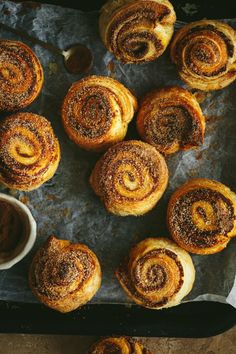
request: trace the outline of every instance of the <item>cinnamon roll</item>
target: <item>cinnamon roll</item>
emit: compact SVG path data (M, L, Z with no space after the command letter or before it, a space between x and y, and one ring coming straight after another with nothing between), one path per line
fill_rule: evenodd
M41 116L31 113L24 112L15 114L0 121L0 182L10 188L20 190L29 191L37 188L52 177L56 171L60 160L60 150L59 143L48 120Z
M177 66L181 78L190 86L204 91L221 89L233 82L236 78L236 31L227 24L213 20L203 20L187 24L177 32L171 45L171 56L172 60Z
M176 17L172 4L167 0L110 0L102 7L99 21L100 35L107 49L111 52L120 60L124 63L139 63L153 61L163 53L167 46L173 34Z
M147 238L136 245L131 251L128 259L116 270L116 275L122 287L129 297L138 304L145 307L153 309L159 309L178 305L185 296L191 291L195 278L195 269L190 255L173 242L165 238Z
M39 60L33 52L28 46L21 42L9 40L0 40L0 111L15 111L23 108L29 105L36 99L40 92L42 87L44 78L43 74L43 70Z
M98 151L103 150L111 145L124 139L127 131L128 125L132 118L137 107L137 103L136 99L133 95L127 88L117 81L109 77L99 76L94 75L85 78L73 84L66 96L63 103L62 110L62 119L65 130L71 140L72 140L81 147L87 150L93 150Z
M119 143L110 148L96 164L90 178L90 182L96 194L100 197L108 211L121 216L132 215L141 215L146 213L154 207L164 192L166 188L168 180L168 171L166 163L163 157L155 148L148 144L140 141L131 140Z
M113 354L117 353L122 354L152 354L148 349L144 348L144 347L140 342L133 338L129 337L109 337L102 339L96 343L92 347L89 351L88 354Z
M29 283L33 293L39 300L47 306L63 313L72 311L91 300L101 286L101 270L99 262L95 254L86 246L79 243L73 244L67 240L60 240L52 235L41 248L37 252L30 267L29 276Z
M180 87L167 87L161 89L152 91L146 95L142 102L138 113L137 122L137 128L139 133L143 140L156 147L161 152L165 154L170 154L180 150L187 150L198 146L203 143L205 127L205 119L198 103L194 96L186 90Z
M212 254L220 251L226 247L231 238L236 235L236 195L226 186L216 181L205 179L192 179L180 187L172 196L169 202L168 208L167 219L169 230L173 238L181 247L190 252L198 254Z

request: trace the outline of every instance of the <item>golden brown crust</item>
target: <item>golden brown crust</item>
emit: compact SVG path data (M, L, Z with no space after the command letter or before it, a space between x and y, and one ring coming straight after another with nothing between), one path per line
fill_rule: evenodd
M171 45L171 56L172 60L177 66L181 78L190 86L204 91L221 89L233 82L236 78L236 31L228 25L214 20L203 20L187 24L177 32Z
M155 148L148 144L140 141L132 140L119 143L110 148L100 159L95 166L90 178L90 182L95 192L105 204L106 209L112 213L122 216L131 215L141 215L147 212L153 208L161 197L165 190L168 182L168 171L166 163L163 157Z
M236 235L236 195L226 186L216 181L205 179L192 179L183 185L172 195L168 205L167 220L170 233L173 238L181 247L190 252L198 254L211 254L219 252L226 247L231 238Z
M0 40L0 111L16 111L25 107L32 103L40 93L44 81L43 70L39 60L30 48L21 42L9 40Z
M138 304L145 307L155 309L159 309L178 305L185 296L191 291L195 278L195 270L191 258L188 253L173 242L165 238L148 238L137 244L131 251L128 259L116 270L116 275L121 285L129 297Z
M123 140L127 132L128 124L131 120L137 108L137 100L127 88L119 82L109 77L93 75L85 78L73 84L65 97L62 108L62 119L65 130L69 137L77 144L81 147L87 150L93 150L98 151L103 150L117 142Z
M91 300L100 287L101 283L101 270L99 262L95 254L86 246L79 243L73 244L67 240L59 240L52 235L41 248L37 252L32 261L29 273L29 283L33 293L39 300L47 306L64 313L72 311Z
M93 347L89 350L88 354L142 354L152 354L148 349L144 348L144 347L140 342L135 339L131 337L108 337L100 340L92 346Z
M99 22L100 34L103 41L108 50L114 54L118 59L125 63L137 63L148 62L154 60L162 54L166 48L172 36L176 17L172 4L167 0L110 0L102 7Z
M56 171L60 160L60 146L49 121L43 117L32 113L25 112L12 115L6 118L0 122L0 182L10 188L20 190L29 191L37 188L52 177Z
M168 87L152 91L147 94L142 101L138 112L137 121L137 129L143 140L156 147L157 150L165 154L170 154L180 150L187 150L198 146L203 143L205 127L205 119L198 103L194 96L186 90L180 87Z

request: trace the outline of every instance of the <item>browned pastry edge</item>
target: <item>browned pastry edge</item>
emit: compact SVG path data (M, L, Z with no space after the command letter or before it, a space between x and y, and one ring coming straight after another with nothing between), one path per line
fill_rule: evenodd
M67 240L60 240L52 235L37 252L32 261L29 272L29 285L34 295L43 303L47 306L53 309L64 313L72 311L85 304L94 296L100 287L101 283L101 268L98 260L95 254L86 246L80 243L72 243Z
M163 53L167 46L172 36L176 17L172 4L167 0L140 0L136 1L124 0L118 1L109 1L102 7L99 22L100 35L107 49L115 55L120 60L124 63L139 63L153 61Z
M0 182L10 188L20 190L29 191L38 188L55 174L60 160L60 148L58 140L55 135L50 123L46 118L32 113L24 112L11 115L0 122Z
M132 118L137 108L137 101L133 94L121 83L109 77L93 75L84 78L74 83L69 90L64 99L62 107L62 120L64 128L67 134L72 141L81 147L87 150L97 151L101 151L106 149L110 146L124 139L127 131L128 125Z
M115 273L117 278L126 294L137 304L144 307L157 310L164 308L178 305L185 296L191 291L195 278L195 271L193 263L188 253L172 241L166 238L157 237L159 238L147 238L140 242L132 248L128 258L119 266Z
M142 99L138 114L136 123L138 131L143 140L156 147L158 151L162 152L164 154L172 154L179 150L187 150L198 146L203 143L205 128L205 120L200 107L195 97L188 91L180 87L174 86L154 90L150 92Z
M163 157L155 148L148 144L140 141L132 140L128 140L117 144L110 148L100 159L95 166L90 177L90 183L96 194L100 197L106 208L110 212L120 216L133 215L141 215L147 212L153 208L164 193L168 182L168 169L165 161Z
M26 45L22 42L3 39L0 42L0 61L1 65L0 74L0 111L16 111L26 107L34 101L40 93L44 80L43 69L39 60L33 51Z
M177 31L171 45L171 59L177 66L181 78L190 86L204 91L217 90L227 86L236 79L236 31L226 23L214 20L201 20L186 25Z
M226 186L216 181L205 179L193 179L188 181L183 185L177 189L171 197L168 205L167 216L167 222L170 233L173 239L183 248L190 252L205 255L219 252L225 248L232 237L236 235L236 195Z

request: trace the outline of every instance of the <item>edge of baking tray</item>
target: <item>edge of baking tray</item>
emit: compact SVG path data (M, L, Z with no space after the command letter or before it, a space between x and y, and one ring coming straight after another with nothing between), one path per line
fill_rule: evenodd
M151 337L183 337L200 338L213 336L224 332L232 327L236 324L236 309L229 305L215 302L192 302L183 304L173 308L156 311L150 310L136 306L99 304L87 305L76 311L66 314L62 314L38 304L25 304L21 303L0 301L0 312L1 316L0 327L0 332L5 333L69 334L109 336L114 335L142 336Z
M134 305L130 306L105 304L99 305L87 305L72 313L68 314L60 314L39 304L26 304L14 302L0 301L0 333L74 334L87 335L122 335L155 337L159 336L166 337L185 337L200 338L213 336L224 332L232 327L236 324L236 310L231 305L214 302L191 302L183 304L173 308L156 311L145 309ZM198 13L190 19L181 12L183 1L178 2L177 15L179 10L181 14L179 18L185 21L193 21L199 19L204 11L206 17L222 18L222 8L217 8L217 4L213 1L205 6L202 0L203 7L200 6L201 1L197 0ZM104 0L81 0L76 2L69 0L54 1L47 0L41 2L93 11L95 4L98 9ZM228 15L224 13L225 18L230 17L231 11L229 6L224 7L229 10ZM173 4L178 1L172 0ZM28 6L33 6L28 3Z

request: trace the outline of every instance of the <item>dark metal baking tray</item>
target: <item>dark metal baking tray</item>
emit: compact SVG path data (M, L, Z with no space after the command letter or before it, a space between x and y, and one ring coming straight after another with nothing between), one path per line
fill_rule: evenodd
M87 305L72 313L68 314L61 314L47 308L39 304L27 304L12 302L0 301L0 332L11 333L41 333L97 335L115 335L152 336L179 337L206 337L222 333L236 324L236 309L229 305L215 302L196 302L186 303L176 307L159 311L154 311L142 308L135 305L130 306L105 304L99 305ZM190 22L204 17L209 18L231 18L236 16L235 1L224 0L224 6L213 0L195 0L193 9L186 12L186 5L187 1L181 0L171 0L174 6L179 20ZM40 1L62 6L80 9L84 11L98 10L105 1L103 0L80 0L76 1L72 0L55 1ZM31 2L25 1L25 6L36 6Z

